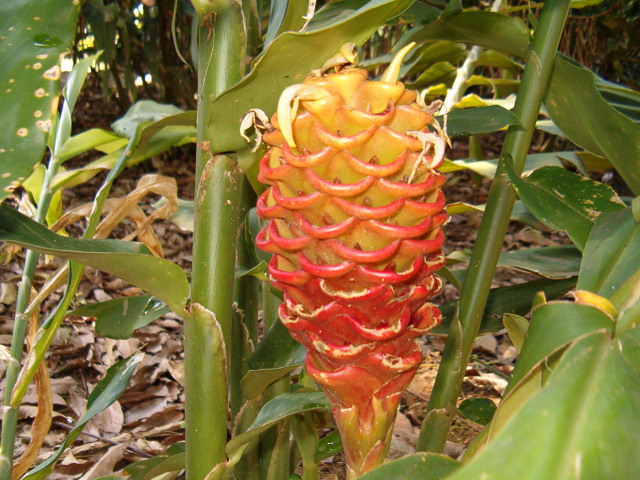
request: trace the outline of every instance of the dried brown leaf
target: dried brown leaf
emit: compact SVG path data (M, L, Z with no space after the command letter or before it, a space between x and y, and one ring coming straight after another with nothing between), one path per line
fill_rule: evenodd
M51 426L53 409L52 400L52 393L48 371L46 362L42 361L39 366L34 378L37 393L38 403L38 408L32 425L30 441L25 451L14 463L12 473L12 480L17 480L27 471L36 460L46 436ZM30 349L38 328L38 313L34 312L29 319L29 331L27 337L27 344Z
M122 459L127 446L126 444L121 444L110 448L104 455L100 456L98 460L79 480L92 480L113 473L115 465Z
M127 219L135 224L136 230L123 239L128 240L136 238L147 246L154 255L162 257L162 247L152 227L153 221L157 219L166 219L177 210L177 184L175 179L158 175L145 175L140 180L136 188L126 196L121 198L111 198L106 201L103 210L107 215L101 222L96 231L94 238L107 238L111 232L122 220ZM93 207L92 202L77 207L67 212L52 226L53 230L65 227L90 215ZM158 209L151 213L148 217L138 204L142 199L151 194L163 196L166 200Z

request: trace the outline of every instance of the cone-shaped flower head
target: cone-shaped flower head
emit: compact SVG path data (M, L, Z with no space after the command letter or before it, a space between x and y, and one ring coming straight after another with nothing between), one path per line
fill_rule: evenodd
M444 264L442 226L446 220L445 201L440 189L446 178L435 170L443 163L445 141L431 115L413 92L387 74L382 81L368 81L366 70L351 68L309 79L284 91L277 114L271 118L275 129L263 136L271 147L261 161L259 179L270 186L258 200L258 214L271 222L258 236L258 247L274 254L268 269L273 285L285 292L279 316L294 338L308 349L306 369L323 387L333 406L334 416L343 438L349 478L354 478L383 462L388 450L392 428L401 394L413 377L423 357L414 339L432 329L440 320L439 310L427 301L441 289L441 280L432 273Z

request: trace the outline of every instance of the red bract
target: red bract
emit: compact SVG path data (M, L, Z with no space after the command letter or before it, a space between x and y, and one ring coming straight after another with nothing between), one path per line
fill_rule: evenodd
M270 186L258 201L258 215L271 221L257 238L258 247L274 254L268 268L273 285L285 293L279 316L294 338L308 349L306 370L324 389L332 404L334 416L343 439L349 478L354 478L381 463L387 454L393 424L402 393L413 377L423 357L414 339L426 333L441 321L438 309L427 301L441 290L441 280L433 273L444 265L442 225L446 222L445 201L440 189L446 178L435 170L443 163L445 141L432 116L400 82L368 81L365 70L351 68L327 75L309 78L302 84L287 90L272 123L277 128L263 137L271 147L261 161L259 179Z

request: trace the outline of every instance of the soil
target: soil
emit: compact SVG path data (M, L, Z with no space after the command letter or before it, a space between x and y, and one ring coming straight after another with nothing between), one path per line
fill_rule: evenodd
M92 320L70 315L54 339L47 360L53 395L54 414L52 427L38 456L38 461L45 459L57 449L74 423L84 411L88 394L107 368L118 359L139 351L144 352L144 359L132 379L131 384L119 401L89 422L83 432L62 457L50 479L58 480L80 478L86 480L117 471L132 462L158 454L184 437L184 396L182 384L182 320L173 314L166 314L126 340L111 340L96 335ZM425 360L403 398L393 439L391 457L395 458L413 452L444 346L444 337L429 336L420 340ZM472 397L487 398L498 404L506 382L494 369L509 375L518 356L504 331L478 339L464 383L460 400ZM116 182L111 196L121 197L132 191L142 175L152 173L176 178L179 198L192 199L194 178L194 146L186 146L129 169ZM24 252L5 250L8 261L0 271L2 294L0 305L0 345L10 348L16 287L21 276ZM98 302L125 295L136 295L140 291L123 281L87 267L75 304ZM187 272L191 269L192 236L168 220L154 222L153 228L166 257L176 262ZM450 174L444 193L450 201L481 203L486 200L489 182L479 181L467 173ZM446 227L446 252L472 249L481 215L470 213L454 217ZM515 249L554 244L566 244L569 240L562 234L538 231L513 222L505 240L505 249ZM107 127L118 113L94 91L82 97L76 110L83 115L75 119L77 125ZM483 427L469 420L457 418L448 438L446 452L456 459ZM31 436L31 427L38 404L35 390L30 390L21 408L16 454L23 453ZM63 202L65 210L90 202L105 175L98 175L91 180L65 192ZM41 258L36 277L36 289L40 289L62 263L55 258ZM320 464L321 479L343 479L342 456L337 455ZM500 270L493 286L505 286L524 282L536 277L514 270ZM500 134L481 138L486 157L495 157L501 148ZM455 158L467 157L467 141L457 140L449 156ZM60 288L44 301L42 318L52 309L61 296ZM435 303L457 299L458 291L449 284ZM121 238L132 231L132 224L128 223L117 227L111 235ZM144 211L150 214L157 197L151 196L141 202ZM83 164L89 159L82 158L71 161L67 168ZM73 226L68 229L71 235L81 232L81 227ZM0 360L0 377L4 374L5 364ZM547 140L539 137L538 145Z

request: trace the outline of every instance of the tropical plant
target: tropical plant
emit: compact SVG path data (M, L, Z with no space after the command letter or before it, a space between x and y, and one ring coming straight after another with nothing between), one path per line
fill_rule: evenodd
M34 18L34 3L11 0L0 11L32 33L3 24L0 44L16 53L4 56L0 79L11 109L1 133L3 170L0 180L4 198L23 182L38 210L34 221L4 202L0 207L0 239L29 249L18 297L13 342L7 370L0 465L1 480L11 479L18 406L32 380L47 377L43 360L51 340L68 313L85 264L121 277L149 293L122 302L82 306L78 314L102 317L103 333L121 337L171 309L185 320L186 443L174 445L161 456L129 466L116 476L134 478L177 477L184 468L188 479L287 479L301 459L304 480L318 479L318 461L344 449L349 478L500 479L635 478L640 472L634 440L640 421L640 344L638 283L640 279L640 203L589 177L614 168L634 196L640 194L640 94L602 79L557 52L567 13L595 2L560 0L525 7L495 2L490 11L464 7L460 1L422 3L408 0L330 1L316 12L314 1L193 1L199 24L197 114L146 102L136 103L110 132L96 129L71 136L71 116L83 79L95 58L80 60L68 78L58 114L59 55L71 44L79 3L40 2ZM190 276L162 256L140 223L139 243L104 238L123 217L111 213L101 220L113 182L126 167L173 146L196 141L196 197L193 203L193 268ZM441 455L454 417L464 412L457 399L477 334L505 329L521 353L505 394L490 422L459 461ZM486 205L451 204L446 212L484 211L472 254L451 253L445 264L468 262L467 269L437 272L461 290L459 300L437 310L425 301L439 288L434 270L442 266L440 229L446 218L439 190L445 174L465 169L493 180ZM382 465L400 393L421 359L412 339L429 328L448 337L415 454ZM16 465L13 475L44 479L84 425L122 393L139 357L114 364L89 397L87 411L56 453L25 474L35 456ZM91 206L83 239L60 235L60 189L79 184L104 169L109 171ZM566 232L573 245L501 253L509 220ZM469 136L472 153L480 135L508 129L499 159L443 159L446 138ZM45 296L66 277L65 294L47 320L34 331L26 360L22 354L27 325ZM67 258L69 264L31 301L31 284L39 253ZM513 287L490 289L497 265L539 273L542 279ZM577 149L528 154L535 130L568 139ZM166 216L179 207L174 190L150 179L139 185L140 192L166 192ZM81 168L61 172L62 162L92 148L105 155ZM333 409L339 433L319 437L317 412ZM373 35L354 69L351 43L360 48ZM262 304L264 334L259 336L258 303ZM47 166L39 165L46 144L51 154ZM446 94L444 105L425 102ZM285 326L309 351L292 341ZM527 24L515 14L529 12Z

